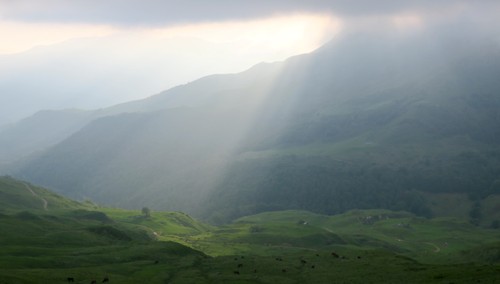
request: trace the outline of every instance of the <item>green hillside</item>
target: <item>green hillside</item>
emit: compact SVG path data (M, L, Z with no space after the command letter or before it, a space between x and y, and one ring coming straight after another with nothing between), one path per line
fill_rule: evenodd
M157 228L123 222L112 217L92 203L81 203L64 198L45 189L7 177L0 177L0 192L2 196L0 207L0 242L2 246L0 253L0 283L64 283L68 277L76 279L78 283L89 283L96 278L100 282L106 277L118 283L136 283L144 278L151 279L152 283L162 283L182 268L191 269L193 261L205 258L203 254L176 243L168 242L157 242L152 230ZM172 217L164 217L160 223L167 228L177 228L177 233L190 232L199 226L204 227L192 219L179 225L177 214L171 213ZM144 218L139 211L128 211L127 216L132 219ZM154 263L176 263L175 266L160 267ZM42 200L48 201L45 209ZM108 208L107 211L118 212Z
M239 74L210 76L140 101L101 111L111 116L103 115L53 147L10 167L11 174L53 189L57 192L76 199L88 198L110 206L128 208L150 207L156 210L182 211L215 224L227 223L239 217L267 211L286 210L306 210L324 214L338 214L354 209L374 209L405 210L424 217L468 217L473 224L493 226L500 216L484 214L493 210L487 200L498 197L500 170L499 94L500 52L490 40L467 35L478 40L473 43L455 35L417 34L406 37L381 32L373 34L343 34L314 52L294 57L277 64L261 64ZM459 211L440 198L444 194L467 197ZM117 114L128 109L134 113Z
M56 194L48 190L31 184L26 182L21 182L10 177L0 177L0 212L16 212L26 210L46 210L44 211L63 209L78 209L91 208L93 204L85 204L79 203Z
M491 229L480 229L463 220L451 218L441 218L429 219L418 217L410 213L384 210L355 210L343 214L330 216L316 214L305 211L286 211L268 212L241 218L228 225L221 227L200 239L201 249L203 242L207 242L205 251L209 252L210 244L217 243L219 239L236 244L234 253L243 253L284 249L296 250L301 249L314 250L335 249L382 249L428 263L458 263L468 261L462 254L466 251L479 247L497 243L500 231ZM216 253L224 250L224 245L213 250Z
M0 283L67 283L70 277L77 283L103 282L106 278L113 283L325 283L333 282L348 283L467 283L478 280L484 283L494 283L500 269L500 245L498 241L500 231L481 229L463 221L450 219L424 219L409 213L384 210L358 210L339 215L329 216L303 211L289 211L269 212L244 217L224 226L216 227L204 224L183 213L150 211L149 216L140 211L98 207L90 202L84 204L60 197L47 190L28 184L30 188L48 200L46 211L36 202L30 202L30 197L39 202L40 198L32 195L26 188L26 183L3 176L1 193L9 193L9 201L1 204L0 233Z

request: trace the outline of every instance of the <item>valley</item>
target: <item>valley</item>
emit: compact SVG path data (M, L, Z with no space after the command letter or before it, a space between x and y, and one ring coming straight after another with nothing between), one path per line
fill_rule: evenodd
M490 39L479 38L473 45L461 35L417 34L406 36L389 31L345 33L311 53L294 56L282 62L258 64L243 72L208 76L144 99L98 110L84 111L44 111L23 120L0 133L0 160L9 161L0 172L50 188L60 194L79 200L87 198L109 206L132 209L147 206L159 211L183 211L201 220L221 225L243 216L278 210L305 210L323 214L338 214L355 209L372 209L405 210L424 217L461 217L468 215L483 226L500 221L500 210L492 208L486 199L499 196L500 156L498 77L500 70L500 55ZM458 211L437 200L447 194L454 197L466 196ZM458 42L461 47L443 54L442 49ZM480 216L473 211L490 211Z
M401 283L500 283L500 1L394 1L390 0L326 1L128 1L0 0L0 74L0 284L51 283L229 283L310 284Z
M494 283L500 270L500 231L478 227L460 219L446 218L426 219L404 211L374 210L354 210L342 214L330 216L295 210L269 212L243 217L222 226L207 225L181 212L151 211L149 217L137 210L127 210L97 206L91 202L75 202L33 185L28 185L38 196L31 194L26 188L26 183L3 176L0 180L0 194L4 203L0 208L0 241L3 245L0 254L0 283L66 283L70 277L77 283L90 283L94 280L100 282L107 278L112 283L135 283L145 281L149 283L399 283L469 283L473 282ZM48 199L47 211L40 201L40 197Z

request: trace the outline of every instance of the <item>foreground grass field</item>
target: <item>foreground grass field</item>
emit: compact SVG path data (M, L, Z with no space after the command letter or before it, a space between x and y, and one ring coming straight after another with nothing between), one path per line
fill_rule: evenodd
M63 198L41 188L8 178L0 178L0 245L0 283L100 283L104 282L117 283L500 283L500 231L480 228L456 219L424 219L405 212L395 212L383 210L367 210L351 211L341 215L325 216L303 211L289 211L269 212L241 218L228 225L217 227L202 223L181 212L152 212L149 217L138 211L96 207L90 202L80 203Z

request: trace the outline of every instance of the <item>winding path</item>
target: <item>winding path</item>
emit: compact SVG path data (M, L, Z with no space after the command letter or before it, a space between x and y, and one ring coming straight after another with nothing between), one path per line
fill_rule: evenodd
M441 251L440 247L433 243L429 242L425 242L423 243L434 247L434 249L435 247L434 252L437 253Z
M441 248L434 243L428 242L420 242L412 241L415 243L420 243L432 246L434 248L433 252L438 253L441 251ZM400 242L404 242L406 241L398 238L395 239Z
M43 208L46 212L48 210L47 208L48 204L47 200L41 197L36 193L33 190L27 183L23 183L28 191L31 192L32 195L40 199L43 203Z

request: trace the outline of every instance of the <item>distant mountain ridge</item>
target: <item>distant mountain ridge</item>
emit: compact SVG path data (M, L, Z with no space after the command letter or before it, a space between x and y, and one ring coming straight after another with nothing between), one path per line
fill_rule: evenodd
M11 170L15 175L55 189L59 192L75 197L88 197L99 202L134 208L146 205L160 209L181 210L218 222L263 211L289 209L303 209L323 213L337 213L354 208L383 208L408 211L427 216L434 214L428 194L445 192L466 194L479 204L486 197L500 192L497 186L500 175L500 83L500 53L497 46L486 41L470 42L459 37L408 35L388 33L344 35L311 54L293 57L282 63L262 64L240 74L210 76L150 98L98 111L99 118L48 150L17 165Z
M54 110L42 111L15 123L0 128L0 164L11 163L57 144L82 128L93 120L103 117L116 115L124 113L147 112L183 107L194 107L206 105L217 105L219 100L226 98L225 103L231 100L231 92L257 84L257 80L261 81L265 77L273 77L279 70L281 63L261 63L246 71L238 74L212 75L196 80L191 83L173 88L156 95L143 99L129 102L106 108L86 111L82 110Z

